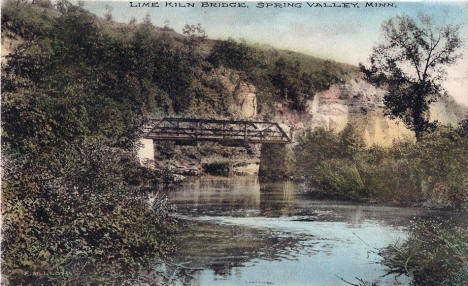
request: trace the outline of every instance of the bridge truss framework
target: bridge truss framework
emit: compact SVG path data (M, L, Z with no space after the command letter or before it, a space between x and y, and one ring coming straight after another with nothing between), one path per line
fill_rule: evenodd
M219 142L226 145L253 144L261 143L262 144L287 144L291 142L291 139L277 123L264 121L248 121L226 120L203 119L181 118L165 118L161 119L151 119L143 128L143 138L159 141L172 141L189 143L193 143L206 141L213 142Z

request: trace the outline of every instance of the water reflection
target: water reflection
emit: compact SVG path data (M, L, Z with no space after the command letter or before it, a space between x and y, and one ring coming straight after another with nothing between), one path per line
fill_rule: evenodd
M294 184L289 181L284 182L262 184L260 187L260 203L259 208L261 216L270 217L275 217L292 215L295 211L296 191Z
M234 271L240 271L239 267L243 266L257 259L264 261L276 261L284 259L293 259L298 247L300 243L307 240L307 235L300 235L294 238L274 233L274 231L260 228L254 228L239 226L232 224L220 224L214 225L208 222L196 222L189 225L186 232L181 237L183 243L181 249L176 258L179 261L190 261L190 267L195 268L206 268L212 270L212 275L218 279L222 278L226 279L232 275Z
M337 275L351 281L355 276L371 281L380 281L381 285L393 285L394 276L382 278L385 272L374 249L386 246L397 239L403 239L406 235L405 229L412 218L434 214L420 209L383 207L311 200L302 192L301 187L291 182L260 184L256 177L235 177L231 178L203 178L183 184L169 197L176 205L180 216L192 222L181 236L181 251L174 257L177 261L189 263L191 267L206 269L195 273L190 285L263 285L269 283L276 285L346 285ZM399 278L403 285L409 281Z
M256 177L245 177L217 178L206 177L185 183L175 192L171 193L169 197L178 207L178 211L183 214L210 215L227 215L240 216L251 214L257 215L260 202L260 186ZM244 210L251 211L246 214Z

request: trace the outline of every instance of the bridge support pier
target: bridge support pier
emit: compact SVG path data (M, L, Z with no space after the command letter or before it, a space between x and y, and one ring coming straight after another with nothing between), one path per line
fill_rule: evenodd
M288 163L289 154L289 150L285 144L262 144L261 150L259 171L258 175L261 182L269 182L276 181L284 179L289 175L291 167Z
M144 138L140 138L139 141L139 148L137 154L141 165L150 168L154 168L155 166L155 157L154 150L153 139Z

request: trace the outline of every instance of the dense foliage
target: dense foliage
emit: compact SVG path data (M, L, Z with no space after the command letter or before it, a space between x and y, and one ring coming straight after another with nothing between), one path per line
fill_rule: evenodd
M321 129L307 132L299 138L299 142L295 150L297 163L297 172L305 177L311 187L317 188L317 192L327 195L351 199L366 199L403 204L410 204L427 202L442 206L461 207L468 201L468 139L462 128L441 127L434 132L425 136L418 143L406 142L395 142L392 147L386 148L377 146L365 147L363 141L352 126L348 125L342 132L338 133Z
M238 43L230 39L226 41L219 41L215 43L207 60L215 67L221 66L241 71L244 78L254 84L258 90L260 105L265 108L264 113L268 113L268 108L264 107L275 103L284 103L293 110L303 111L306 106L306 102L316 92L326 89L331 85L341 81L346 72L344 69L333 63L328 61L324 61L317 63L308 58L299 59L295 58L287 53L283 54L249 46L242 42Z
M447 222L427 221L420 221L415 223L411 230L408 239L401 243L397 243L386 248L380 253L384 258L384 262L391 270L389 271L410 275L413 277L413 285L418 286L458 286L467 285L468 281L468 233L467 229Z
M163 256L174 247L171 236L175 229L175 225L168 216L168 206L160 197L152 207L145 202L145 193L152 191L151 174L147 174L134 162L130 154L119 148L112 148L97 142L81 144L77 143L63 150L64 154L48 154L48 159L60 161L60 166L45 166L39 162L24 160L20 156L16 158L8 157L4 170L3 193L2 197L3 225L2 257L3 275L12 285L36 283L40 282L44 284L69 283L86 284L100 281L105 284L111 279L118 281L137 275L137 270L144 266L154 258Z
M149 51L151 45L143 27L128 41L103 32L97 25L94 17L79 7L61 1L52 14L48 9L26 3L7 2L2 10L2 29L23 40L6 59L2 72L2 214L3 218L2 239L2 276L10 285L31 284L120 284L127 279L138 275L138 271L156 257L160 257L173 250L172 234L176 229L176 223L168 216L170 208L160 196L150 205L147 198L148 193L156 191L157 181L152 172L140 167L135 154L137 136L144 117L165 93L153 83L152 72L141 73L148 68L158 69L156 65L148 67L147 60L156 61L144 52ZM170 55L176 57L176 51Z

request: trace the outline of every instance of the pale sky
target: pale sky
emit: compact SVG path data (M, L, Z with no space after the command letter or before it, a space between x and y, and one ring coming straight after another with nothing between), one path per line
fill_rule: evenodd
M267 44L277 48L295 51L323 58L356 65L360 62L366 62L372 48L379 40L380 26L383 21L393 16L404 14L411 16L416 16L421 12L428 14L442 23L457 23L462 24L462 36L466 39L465 50L466 57L449 70L449 78L445 85L450 94L459 102L468 105L468 2L391 2L397 7L379 8L365 8L365 2L355 2L359 8L339 8L327 8L309 7L308 3L319 3L323 6L324 2L288 2L292 3L301 3L302 8L257 8L258 3L286 3L281 1L275 2L246 2L247 8L203 8L201 2L196 2L195 8L189 7L166 7L166 1L154 1L149 3L158 3L160 7L150 7L130 8L130 1L84 1L85 8L101 16L106 12L106 6L111 7L111 12L115 21L128 23L133 17L140 21L148 14L153 24L157 26L169 26L180 32L185 24L201 24L210 39L226 39L230 37L236 39L244 39L249 43ZM343 2L325 2L329 5L340 4ZM134 5L148 1L133 1ZM222 3L218 1L211 1L217 3Z

